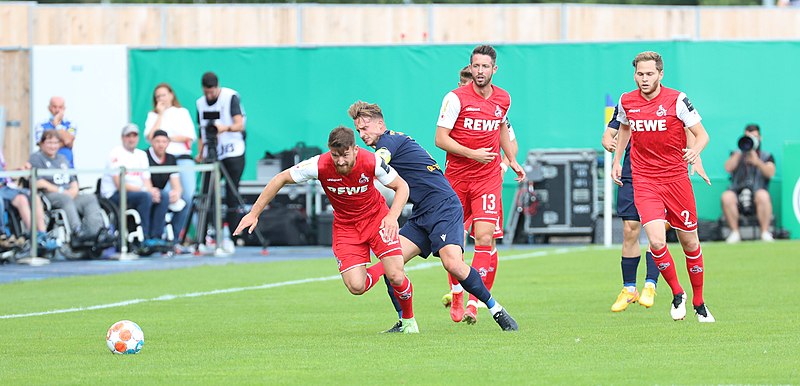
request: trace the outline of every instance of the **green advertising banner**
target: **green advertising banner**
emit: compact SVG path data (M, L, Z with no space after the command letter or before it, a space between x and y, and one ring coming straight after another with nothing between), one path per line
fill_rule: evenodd
M800 142L791 141L793 142L786 142L783 147L783 154L784 158L782 171L784 182L782 192L782 209L783 227L789 231L792 239L800 239Z
M711 42L669 41L655 42L518 45L498 45L497 71L492 82L510 92L512 103L509 115L516 131L520 149L519 162L524 162L527 149L558 148L592 148L602 154L600 140L604 126L605 94L617 100L621 93L634 89L632 58L638 53L650 49L661 53L665 61L663 84L685 92L700 113L712 140L703 154L704 165L713 183L710 188L694 177L699 218L716 220L721 214L719 198L729 181L722 165L748 122L762 125L763 148L774 153L778 167L783 164L780 146L787 140L800 140L800 131L797 127L794 90L800 89L800 77L785 76L795 72L800 56L800 42ZM182 104L195 114L195 100L201 96L200 78L205 71L217 72L221 85L238 90L248 115L245 179L256 179L256 162L267 152L276 153L293 147L299 142L324 148L329 131L340 124L353 126L346 109L358 99L380 104L388 127L411 135L442 164L445 154L434 145L434 134L442 97L456 86L459 70L468 63L473 44L409 46L180 49L138 49L130 51L131 118L142 127L153 105L152 92L157 83L170 82ZM778 220L782 177L780 173L771 182ZM513 194L504 194L504 206L508 213ZM508 177L505 192L513 192L514 182ZM766 70L763 58L782 58L771 62Z

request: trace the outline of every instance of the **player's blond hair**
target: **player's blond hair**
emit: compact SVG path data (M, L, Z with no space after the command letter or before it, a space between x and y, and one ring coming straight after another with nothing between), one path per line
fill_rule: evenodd
M467 65L460 70L459 75L459 84L465 84L473 80L472 74L470 71L470 67L471 66Z
M367 102L361 101L357 101L349 107L348 112L349 116L354 120L358 118L376 118L383 119L382 109L376 104L372 104Z
M343 126L338 126L332 130L329 136L328 143L329 149L334 149L341 150L353 147L355 146L355 134L353 130L347 127Z
M633 63L633 67L636 68L639 62L650 61L654 61L656 65L656 69L659 71L663 71L663 60L660 54L654 51L646 51L640 53L634 58Z

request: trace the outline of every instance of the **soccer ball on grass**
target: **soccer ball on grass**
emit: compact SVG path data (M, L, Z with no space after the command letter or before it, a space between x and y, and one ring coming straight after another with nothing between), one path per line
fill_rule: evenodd
M123 320L113 324L108 330L107 335L107 345L111 352L115 354L135 354L139 352L143 346L144 340L143 332L137 324L131 321Z

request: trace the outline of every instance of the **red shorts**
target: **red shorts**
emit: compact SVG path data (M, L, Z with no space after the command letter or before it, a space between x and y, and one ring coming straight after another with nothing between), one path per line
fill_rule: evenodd
M672 228L687 232L695 231L697 227L697 215L695 199L691 182L688 176L677 181L665 183L649 181L634 181L634 202L640 216L643 227L653 221L667 221Z
M332 236L332 249L338 264L339 273L343 273L354 267L370 264L370 249L380 259L387 256L403 255L398 235L385 241L380 228L381 221L388 212L388 207L386 210L379 212L376 216L349 224L339 224L334 221Z
M502 226L504 219L502 210L498 221L495 225L495 230L492 238L498 239L499 238L503 238L504 235ZM464 227L465 233L469 233L469 236L474 239L475 235L474 234L474 230L472 227L472 222L471 218L470 220L464 222Z
M502 220L502 177L498 172L497 177L479 181L469 181L448 179L462 204L465 224L465 230L469 229L472 224L477 221L489 222L495 225L494 239L503 237Z

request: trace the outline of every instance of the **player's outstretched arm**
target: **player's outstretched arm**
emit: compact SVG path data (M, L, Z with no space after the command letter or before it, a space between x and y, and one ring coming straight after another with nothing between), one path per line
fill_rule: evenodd
M259 215L264 209L275 197L280 189L286 185L295 183L288 168L271 179L253 205L251 211L244 216L233 233L233 235L239 235L244 229L248 228L248 233L252 233L255 229L257 225Z
M395 191L395 195L389 212L386 217L382 220L381 227L389 238L395 238L399 230L398 219L409 197L410 191L408 185L404 179L398 175L394 180L385 186Z
M687 149L684 149L683 159L690 164L694 164L703 150L709 142L709 136L701 122L698 123L688 128L688 129L694 137L694 143L691 147L687 146Z

